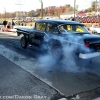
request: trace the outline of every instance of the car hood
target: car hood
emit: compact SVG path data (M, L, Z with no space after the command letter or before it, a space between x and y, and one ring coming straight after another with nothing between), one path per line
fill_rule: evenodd
M18 32L19 31L27 32L30 33L28 32L33 32L34 28L34 27L21 26L20 26L16 28Z

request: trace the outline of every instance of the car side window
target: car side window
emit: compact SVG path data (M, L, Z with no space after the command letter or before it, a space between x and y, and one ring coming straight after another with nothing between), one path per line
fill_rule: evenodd
M70 31L71 29L71 25L67 25L67 30Z
M77 26L76 28L76 32L84 32L84 31L81 26Z
M84 32L83 28L81 26L77 25L67 25L67 29L68 31L79 32Z
M45 31L46 23L42 22L37 22L35 28L36 26L36 30L38 30Z
M48 23L46 28L46 32L52 34L58 34L58 29L56 24Z

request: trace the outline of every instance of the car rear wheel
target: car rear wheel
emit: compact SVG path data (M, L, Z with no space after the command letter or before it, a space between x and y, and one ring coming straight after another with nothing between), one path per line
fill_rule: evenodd
M22 48L26 48L28 44L24 36L22 37L21 38L20 42L22 47Z

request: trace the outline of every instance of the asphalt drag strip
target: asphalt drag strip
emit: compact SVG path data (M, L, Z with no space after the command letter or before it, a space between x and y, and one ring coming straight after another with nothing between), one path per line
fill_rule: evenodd
M0 45L0 54L2 55L14 63L22 68L35 76L46 83L52 87L53 87L59 91L61 93L66 95L67 96L68 96L79 93L91 90L96 88L100 86L100 76L89 72L77 72L65 71L61 71L62 67L63 68L65 67L62 65L57 64L57 65L50 66L49 67L50 63L48 63L48 66L44 64L37 61L36 59L32 58L30 59L19 54L18 53L11 50L2 45ZM94 65L95 67L95 64Z
M35 77L31 74L24 70L20 67L15 64L4 57L5 56L0 55L0 100L50 100L50 98L54 95L58 93L52 88L46 84Z

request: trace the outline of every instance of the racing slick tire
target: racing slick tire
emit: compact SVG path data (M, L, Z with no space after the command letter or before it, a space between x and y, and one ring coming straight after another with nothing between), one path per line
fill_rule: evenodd
M25 38L24 36L20 38L22 39L20 41L22 48L27 48L28 44L28 43Z

